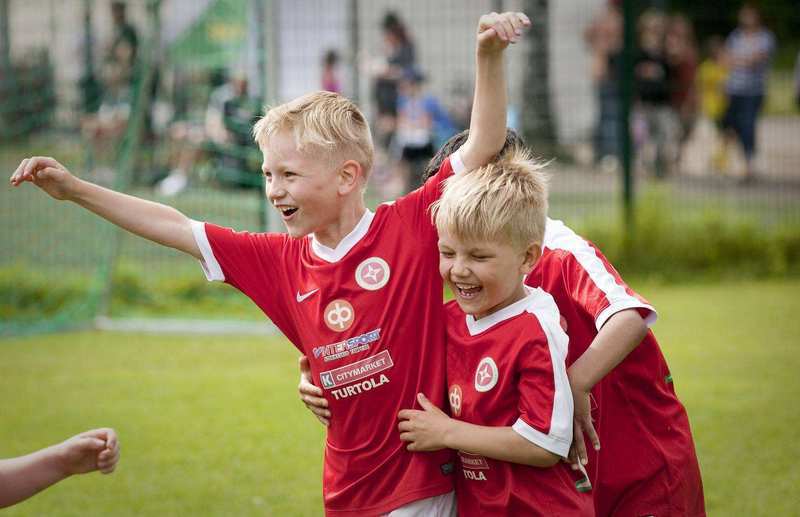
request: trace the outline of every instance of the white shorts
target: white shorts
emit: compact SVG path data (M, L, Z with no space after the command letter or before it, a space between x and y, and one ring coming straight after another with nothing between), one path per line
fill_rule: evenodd
M419 500L412 502L394 510L385 515L385 517L456 517L457 510L455 493L452 491L448 493Z

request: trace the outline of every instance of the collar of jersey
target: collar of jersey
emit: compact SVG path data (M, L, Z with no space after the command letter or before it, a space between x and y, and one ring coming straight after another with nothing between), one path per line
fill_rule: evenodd
M522 299L491 314L477 320L472 315L466 314L466 325L471 336L477 335L486 331L495 325L519 315L527 310L536 298L537 290L526 286L525 287L527 295Z
M311 246L315 255L325 261L331 263L337 262L343 258L367 233L374 217L374 213L367 209L360 220L352 231L340 241L338 245L334 248L327 247L316 240L313 234L311 236Z

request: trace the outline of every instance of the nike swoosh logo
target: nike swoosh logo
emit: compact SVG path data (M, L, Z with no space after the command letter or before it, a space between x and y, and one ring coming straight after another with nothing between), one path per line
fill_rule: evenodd
M296 297L296 301L299 303L303 301L307 298L309 297L319 290L318 288L301 295L299 291L297 292Z

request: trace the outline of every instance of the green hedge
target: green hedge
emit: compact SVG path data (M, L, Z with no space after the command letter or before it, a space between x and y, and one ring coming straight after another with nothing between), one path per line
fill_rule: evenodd
M638 203L636 228L632 234L623 230L619 221L597 221L575 226L579 233L596 243L623 275L657 281L680 282L726 278L755 278L796 276L800 271L800 225L768 227L715 210L674 213L670 195L662 191L653 191L642 197ZM251 302L228 286L211 286L193 268L190 274L179 273L154 280L142 273L148 269L136 264L121 263L114 273L110 311L112 316L176 316L259 319L264 317ZM25 322L53 316L67 308L86 304L90 298L92 277L64 274L47 274L15 266L0 269L0 320L7 322Z
M735 277L759 278L800 274L800 224L771 226L733 215L730 210L711 209L676 213L670 197L665 191L654 190L642 197L637 204L635 225L631 233L619 221L601 223L597 221L578 226L581 234L595 243L623 274L669 281L689 281L700 277L712 279Z

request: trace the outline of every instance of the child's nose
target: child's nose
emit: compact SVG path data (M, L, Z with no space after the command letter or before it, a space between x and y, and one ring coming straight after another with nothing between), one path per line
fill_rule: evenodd
M469 274L469 270L466 264L462 260L456 259L453 263L451 270L451 272L454 276L461 277L467 276Z
M278 183L274 180L268 184L267 189L267 196L270 201L276 201L286 196L286 191L284 187Z

